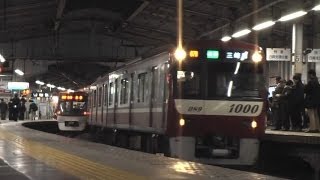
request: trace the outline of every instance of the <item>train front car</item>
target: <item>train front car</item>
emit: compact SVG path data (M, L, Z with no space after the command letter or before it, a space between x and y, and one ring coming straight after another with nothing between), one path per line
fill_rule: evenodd
M259 138L264 134L265 128L265 109L267 93L265 82L265 63L262 50L256 45L233 41L226 43L218 41L201 41L190 43L187 49L187 57L183 61L179 61L173 58L171 72L172 86L172 98L169 99L168 114L168 128L171 156L198 161L211 164L238 165L251 165L255 163L258 157L259 147Z
M62 131L83 131L86 127L88 116L87 107L88 97L87 93L83 92L74 92L72 93L60 93L59 96L58 104L55 112L58 123L59 129Z

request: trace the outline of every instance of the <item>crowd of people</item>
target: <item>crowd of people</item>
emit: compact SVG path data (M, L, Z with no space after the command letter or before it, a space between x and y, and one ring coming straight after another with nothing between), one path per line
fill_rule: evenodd
M276 77L276 87L272 94L272 96L269 100L271 109L272 119L271 123L274 127L273 131L274 130L299 131L305 130L305 132L314 133L320 132L320 121L319 117L320 109L320 85L315 71L311 69L308 72L308 82L304 85L301 80L301 74L295 74L291 80L285 80L280 77Z
M36 113L38 110L37 104L32 100L29 100L29 103L27 103L27 100L23 97L19 98L18 95L19 94L14 94L14 97L10 99L11 100L7 103L3 100L5 99L1 99L0 106L1 120L6 120L8 114L8 119L11 120L15 121L27 119L35 120L36 116ZM28 108L28 112L27 110L27 106L26 104L29 104Z

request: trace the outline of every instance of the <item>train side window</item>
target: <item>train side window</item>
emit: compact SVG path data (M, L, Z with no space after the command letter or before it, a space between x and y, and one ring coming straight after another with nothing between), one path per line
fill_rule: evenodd
M143 102L145 101L145 97L146 83L146 74L148 73L142 73L138 75L138 86L137 101L139 102Z
M96 107L96 97L97 93L96 90L94 90L93 95L93 107Z
M128 98L129 82L127 78L121 80L120 99L120 104L127 104L128 102Z
M115 90L114 88L114 84L112 81L109 85L109 97L108 95L109 99L109 103L107 104L112 105L113 103L114 94Z
M101 107L102 101L102 87L99 87L98 94L98 106Z

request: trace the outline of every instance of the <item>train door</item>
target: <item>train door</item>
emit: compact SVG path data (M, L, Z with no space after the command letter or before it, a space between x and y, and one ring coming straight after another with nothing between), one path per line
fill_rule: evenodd
M117 117L116 115L118 106L118 79L115 79L114 84L115 85L114 90L114 107L113 111L114 109L113 114L113 123L114 125L118 123L117 122L116 116Z
M103 86L98 86L97 97L97 125L101 125L102 124L103 112L102 104L103 92Z
M134 77L135 73L131 73L130 78L130 86L129 84L130 88L129 103L129 126L133 125L132 124L132 116L133 116L132 112L134 101Z
M113 126L115 121L114 111L116 110L114 110L115 104L114 106L115 102L115 82L111 80L109 82L108 101L108 106L107 123L108 127Z
M159 88L163 90L164 91L160 91L160 97L161 97L159 101L161 104L161 113L162 111L161 118L161 129L164 131L166 127L166 123L167 119L165 118L167 118L166 114L168 106L168 99L169 95L168 78L167 80L168 75L169 63L165 63L164 65L163 63L160 73L160 84L161 88Z
M102 123L105 128L107 126L108 106L108 82L105 82L104 87L104 92L103 107L103 123Z
M153 66L151 70L151 78L150 95L150 99L149 121L149 127L154 127L154 122L156 121L157 117L156 110L155 110L157 106L156 102L156 98L155 87L157 84L156 80L157 76L157 71L158 67L157 66Z

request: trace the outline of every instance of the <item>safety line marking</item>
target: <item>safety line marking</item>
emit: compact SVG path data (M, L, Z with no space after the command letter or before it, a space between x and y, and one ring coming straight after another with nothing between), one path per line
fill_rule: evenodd
M78 177L82 179L98 179L127 180L133 180L148 179L145 177L136 175L126 171L121 170L108 166L97 163L81 157L77 156L49 147L37 142L32 141L2 129L0 132L0 138L8 141L14 144L26 154L34 158L43 162L48 165L56 168L72 175Z

